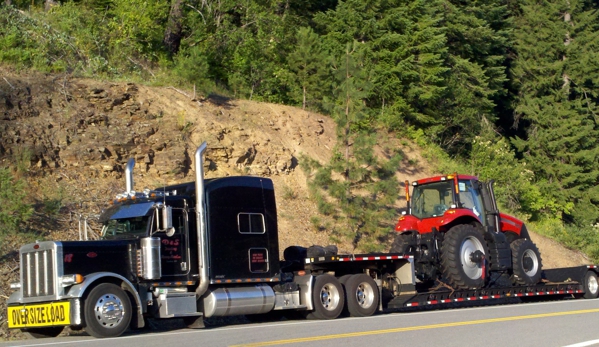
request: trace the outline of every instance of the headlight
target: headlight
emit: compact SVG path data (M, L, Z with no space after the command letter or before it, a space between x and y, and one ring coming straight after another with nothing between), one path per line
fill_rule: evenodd
M61 282L63 286L67 286L77 284L82 283L85 277L79 274L75 274L73 275L66 275L62 276Z

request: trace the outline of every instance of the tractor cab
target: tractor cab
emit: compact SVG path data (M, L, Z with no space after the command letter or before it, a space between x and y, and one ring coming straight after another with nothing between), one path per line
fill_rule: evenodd
M455 175L437 176L412 182L412 194L409 190L410 184L406 180L406 199L408 203L408 208L396 226L396 231L401 233L416 230L421 234L429 233L435 231L444 232L456 224L476 224L481 226L485 231L500 232L499 219L499 213L495 201L492 186L493 182L483 183L473 176L453 174Z
M485 221L484 215L485 211L481 189L479 189L480 184L476 178L469 176L441 176L425 180L426 182L414 181L413 186L412 197L410 203L411 210L409 213L418 218L422 219L443 216L449 209L465 208L470 210L483 224Z

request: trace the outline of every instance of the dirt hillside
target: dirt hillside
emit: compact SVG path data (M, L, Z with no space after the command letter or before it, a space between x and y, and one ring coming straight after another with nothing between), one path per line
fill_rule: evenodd
M335 145L335 124L326 116L286 106L200 95L170 87L156 88L125 82L119 83L73 78L67 75L47 75L36 73L18 73L0 66L0 165L5 166L10 163L21 168L20 174L37 193L32 202L36 203L37 211L27 228L46 239L78 239L80 222L87 219L90 224L90 238L97 237L98 228L93 218L118 193L125 190L124 165L129 158L135 158L134 185L135 190L194 180L192 157L198 145L207 140L206 175L210 177L233 175L258 175L272 178L276 187L281 250L290 245L330 244L327 231L318 231L311 225L310 217L317 214L315 205L309 198L304 174L298 165L305 155L321 161L328 160ZM18 271L17 252L19 245L7 238L1 247L0 322L0 337L7 338L16 334L6 331L5 301L10 294L9 283L17 280ZM430 168L414 146L390 136L387 140L403 150L404 158L397 175L403 181L431 175ZM533 234L533 239L539 246L546 267L577 265L588 261L582 256L566 250L554 242ZM50 215L41 213L49 201L58 203L59 209ZM341 244L339 252L351 252L350 246Z

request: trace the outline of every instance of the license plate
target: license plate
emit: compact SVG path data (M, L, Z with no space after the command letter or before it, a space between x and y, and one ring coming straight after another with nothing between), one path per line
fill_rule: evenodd
M66 301L67 302L56 302L41 304L36 304L16 306L8 306L8 328L17 328L38 327L49 326L70 325L70 302Z

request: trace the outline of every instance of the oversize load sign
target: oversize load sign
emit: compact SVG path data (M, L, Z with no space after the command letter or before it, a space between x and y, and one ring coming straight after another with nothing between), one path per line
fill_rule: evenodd
M58 302L43 304L20 306L8 306L8 328L14 328L41 327L43 326L70 325L70 302Z

